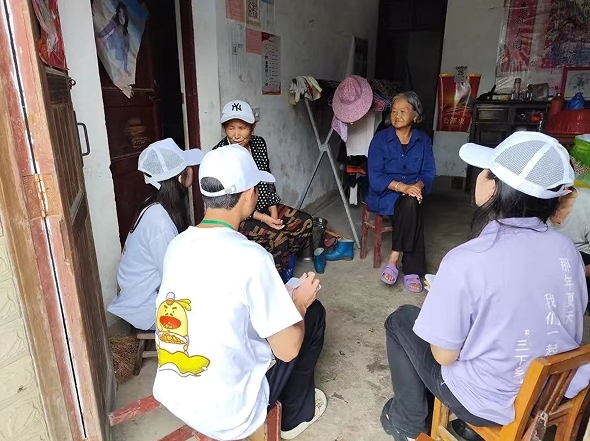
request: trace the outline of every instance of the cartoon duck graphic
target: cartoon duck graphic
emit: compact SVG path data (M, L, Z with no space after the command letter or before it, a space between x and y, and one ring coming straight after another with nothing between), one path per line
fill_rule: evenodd
M164 300L159 306L157 311L156 326L156 343L158 354L158 365L160 370L172 370L184 377L191 375L197 376L208 369L211 360L203 356L198 355L188 356L189 340L188 331L189 327L187 311L191 311L191 301L187 299L176 300L174 292L169 292Z

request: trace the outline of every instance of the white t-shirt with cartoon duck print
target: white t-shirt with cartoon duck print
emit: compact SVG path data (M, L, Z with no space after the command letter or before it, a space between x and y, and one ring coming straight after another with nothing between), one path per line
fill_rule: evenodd
M158 352L158 369L153 390L154 397L185 423L207 436L221 440L242 439L254 433L265 421L269 397L269 386L265 375L274 357L266 338L302 320L300 315L276 270L272 256L255 242L249 241L241 234L226 227L212 228L191 227L172 240L166 253L162 285L156 300L156 340Z

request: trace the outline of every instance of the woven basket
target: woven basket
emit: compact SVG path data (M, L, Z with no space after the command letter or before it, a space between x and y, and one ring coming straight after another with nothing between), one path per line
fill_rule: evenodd
M132 378L135 360L139 344L139 340L132 334L121 334L109 338L110 348L113 362L116 381L118 385L122 384Z

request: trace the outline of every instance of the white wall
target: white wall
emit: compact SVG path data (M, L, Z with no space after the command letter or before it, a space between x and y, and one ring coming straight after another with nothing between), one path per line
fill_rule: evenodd
M455 66L468 66L470 73L478 73L482 75L478 95L491 89L495 81L496 57L504 13L504 0L449 0L447 12L441 64L441 73L454 73ZM465 176L466 165L459 158L458 153L460 146L468 140L468 133L460 132L435 132L434 139L434 148L438 175L459 176Z
M90 155L84 157L84 172L100 277L105 305L117 294L116 273L120 255L120 244L113 185L110 169L110 161L104 111L94 38L90 1L70 0L58 0L58 4L69 74L76 82L71 92L74 107L78 121L85 123L88 127L91 149ZM107 314L109 325L115 321L114 315ZM81 141L84 149L83 135L80 129Z
M260 108L261 119L256 128L256 133L264 137L267 142L272 169L277 178L277 190L286 204L295 204L303 191L318 154L315 138L303 102L294 107L288 103L290 81L294 76L309 75L319 79L343 80L347 65L352 36L369 39L369 77L373 73L378 14L378 0L323 0L275 1L275 33L281 37L281 60L282 94L278 96L265 96L261 95L262 83L262 61L260 55L246 54L242 79L230 73L228 38L224 2L216 0L200 0L194 3L196 53L202 148L208 150L221 139L222 134L219 119L221 107L227 101L238 98L245 99L255 108ZM321 166L305 203L309 203L336 187L326 158ZM333 137L333 145L339 144L336 133ZM217 66L210 60L218 60Z
M221 129L219 121L221 113L218 55L218 16L217 11L225 2L214 0L193 1L193 21L195 37L195 44L197 79L197 88L199 107L199 120L201 143L201 149L208 152L219 140L221 136ZM220 28L219 33L223 32Z

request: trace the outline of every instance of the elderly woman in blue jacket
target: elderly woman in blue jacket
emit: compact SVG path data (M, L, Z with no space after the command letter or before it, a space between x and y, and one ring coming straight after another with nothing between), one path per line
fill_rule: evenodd
M402 270L404 274L404 287L409 291L419 293L423 288L421 278L426 272L424 233L421 206L424 195L430 193L435 175L435 165L431 139L423 132L412 126L423 120L423 110L420 100L414 91L397 94L392 101L391 126L376 133L370 144L368 155L368 168L369 188L366 202L370 210L381 215L393 216L392 250L381 274L381 280L389 285L393 285L398 279L398 263L402 254Z

